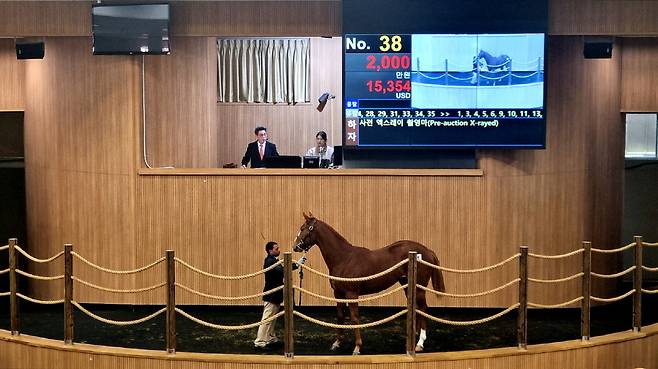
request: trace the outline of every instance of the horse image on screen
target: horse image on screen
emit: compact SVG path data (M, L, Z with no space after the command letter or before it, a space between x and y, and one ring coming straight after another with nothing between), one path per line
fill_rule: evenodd
M544 34L481 34L479 35L412 35L412 107L428 109L487 109L526 108L531 109L544 108Z
M347 278L354 278L371 276L393 267L400 262L408 259L409 251L416 251L423 260L435 265L439 264L438 258L433 251L419 243L407 240L402 240L375 250L354 246L329 225L311 215L304 214L305 219L296 238L293 250L297 252L308 251L313 245L318 245L331 276ZM331 280L331 285L336 299L356 299L360 296L380 292L397 283L403 285L407 284L407 263L391 272L375 278L357 282L347 281ZM445 287L441 270L418 263L417 272L417 285L427 286L431 280L435 290L445 292ZM422 351L426 335L427 322L424 317L419 315L418 319L419 339L415 351ZM417 308L424 312L428 309L424 289L417 289L416 294ZM358 304L349 302L349 310L352 324L359 324ZM355 328L355 346L353 354L359 354L362 346L362 341L359 328ZM337 302L338 323L343 324L345 302ZM332 346L332 350L339 348L343 338L343 330L338 328L338 336Z

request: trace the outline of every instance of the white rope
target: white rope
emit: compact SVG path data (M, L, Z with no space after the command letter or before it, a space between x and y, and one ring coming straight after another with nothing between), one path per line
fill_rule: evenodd
M653 272L658 272L658 267L652 267L654 268L650 267L642 266L642 269L646 271ZM1 272L0 274L2 274Z
M7 269L1 270L0 271L0 275L4 274L9 272L10 269L8 267Z
M559 259L567 257L578 254L584 252L584 249L581 248L568 253L556 255L545 255L532 253L528 253L528 257L532 257L544 259Z
M334 298L317 294L310 291L297 286L293 284L293 289L297 290L318 298L328 301L338 302L345 303L357 303L369 301L382 298L390 295L403 289L408 287L408 284L405 284L394 289L378 295L361 298L353 299L342 299Z
M356 329L367 328L379 325L384 324L401 316L407 313L407 308L401 311L383 319L369 323L349 325L343 324L337 324L321 321L306 315L298 311L294 311L293 314L298 316L306 320L319 325L332 328L345 329Z
M605 253L614 253L623 251L631 248L635 246L635 244L634 242L625 246L619 247L621 248L611 249L604 249L592 248L591 250L592 252Z
M10 296L11 293L9 292L2 292L1 294L0 292L0 297L6 296Z
M622 295L616 297L610 298L602 298L591 296L590 298L595 301L600 302L615 302L627 297L631 295L637 291L633 289Z
M15 269L16 273L20 274L27 277L39 280L54 280L63 279L65 275L49 276L42 276L36 275L26 272L23 271L19 269Z
M9 248L9 245L5 245L0 247L0 251L2 251Z
M20 293L16 293L16 296L28 301L39 304L44 304L49 305L63 303L64 301L63 299L59 300L41 300L37 299L24 295Z
M278 313L264 320L254 323L243 325L234 326L230 325L223 325L210 323L203 320L197 318L187 313L179 308L175 308L175 311L179 313L189 319L199 324L210 328L228 330L240 330L253 328L272 321L283 315L285 311L281 311Z
M436 322L442 323L450 325L461 326L473 325L485 323L500 317L519 307L521 304L517 303L502 311L489 317L477 320L467 321L455 321L447 320L433 316L417 309L416 313L420 315Z
M645 246L654 247L658 246L658 242L652 243L642 241L644 247Z
M283 264L283 261L281 260L265 269L252 273L244 275L234 276L228 276L218 275L206 272L195 267L176 257L175 256L174 260L185 266L190 269L198 273L212 278L228 280L237 280L250 278L264 273L273 269L279 265Z
M541 283L558 283L567 281L575 279L583 276L585 274L582 272L580 272L573 275L564 278L548 280L544 279L527 278L530 282Z
M519 277L506 284L487 291L477 293L467 294L455 294L438 291L432 289L421 285L416 286L421 289L438 295L456 298L467 298L483 296L497 292L514 284L520 281Z
M376 274L362 277L358 277L350 278L333 276L328 274L323 273L313 269L308 266L304 266L304 269L309 271L315 274L322 276L331 280L336 280L341 281L352 282L365 281L372 280L385 275L402 266L408 262L408 260L403 260L389 268L383 271Z
M531 74L525 76L521 75L516 75L518 74L511 73L512 76L517 78L522 79L523 79L532 77L540 72L536 71Z
M591 275L596 277L603 278L614 278L622 276L636 269L636 266L632 266L627 269L621 272L614 274L602 274L591 272Z
M455 273L475 273L479 272L488 271L504 265L512 260L513 260L522 254L518 253L498 263L490 266L476 269L464 270L455 269L444 267L429 263L421 259L418 263L443 271Z
M569 301L557 304L543 304L528 302L528 306L534 307L545 308L556 308L563 307L567 306L584 299L582 295L578 297Z
M116 293L136 293L143 292L156 289L162 287L166 285L164 282L159 284L148 287L135 289L115 289L104 287L85 281L74 276L72 276L72 280L76 281L86 286L96 289L109 292Z
M200 292L184 285L175 282L175 286L182 288L182 289L194 294L200 296L217 300L227 300L232 301L245 300L258 297L261 297L265 295L270 294L283 289L285 286L280 286L257 294L242 296L224 296L212 295Z
M651 290L647 289L642 289L640 290L644 293L651 294L658 294L658 289Z
M163 308L157 311L152 314L147 316L140 319L128 321L119 321L107 319L99 316L82 307L79 303L75 301L71 301L71 303L83 312L92 318L108 324L120 326L124 326L137 324L142 323L149 320L166 311L166 307Z
M447 76L455 80L464 81L473 79L472 78L472 76L462 78L453 76L449 73L447 73ZM468 73L467 71L466 73Z
M130 270L114 270L105 268L91 262L86 259L75 252L72 252L72 255L78 258L85 263L90 266L97 269L108 273L117 274L132 274L140 272L148 269L166 260L167 258L163 257L150 264L136 269Z
M447 73L445 72L439 76L435 77L432 77L427 75L420 71L416 72L423 77L427 79L434 80L436 80L444 77Z
M479 77L487 80L500 80L509 76L511 74L509 73L506 74L498 77L489 77L482 74L479 75ZM496 71L494 72L487 72L490 73L502 73L505 71Z
M49 258L43 259L41 259L37 258L31 255L18 246L15 246L14 248L30 260L34 262L41 263L46 263L52 261L56 259L64 254L64 250Z

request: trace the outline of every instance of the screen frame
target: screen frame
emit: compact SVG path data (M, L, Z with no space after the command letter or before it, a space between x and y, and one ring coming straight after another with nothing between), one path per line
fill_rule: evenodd
M345 76L346 36L356 34L354 33L344 33L342 36L342 47L341 51L342 67L342 119L341 126L342 132L341 139L344 150L352 151L355 150L400 150L400 149L413 151L420 150L440 151L451 150L505 149L522 150L535 150L546 149L546 139L548 119L547 97L548 93L547 84L549 72L549 68L547 68L548 42L548 34L545 30L540 32L534 31L524 32L523 30L518 32L497 32L475 33L462 33L472 35L485 34L489 35L539 33L543 34L544 42L543 54L544 62L543 105L543 123L541 129L541 142L534 144L456 144L452 145L446 144L428 145L424 144L408 145L394 145L386 144L378 145L374 144L362 145L346 145L346 123L345 104L346 100L345 89ZM444 34L446 35L454 33L405 33L411 36L415 35ZM372 32L367 34L375 35Z
M92 4L91 15L92 51L93 55L167 55L171 54L171 5L168 3L161 2L163 3L109 3L105 4L101 3L96 4ZM146 52L138 51L96 51L95 44L94 19L96 16L94 13L94 9L99 8L108 8L112 7L117 8L126 7L134 7L137 6L166 6L167 14L167 34L169 46L169 51L165 52L159 51L150 51Z

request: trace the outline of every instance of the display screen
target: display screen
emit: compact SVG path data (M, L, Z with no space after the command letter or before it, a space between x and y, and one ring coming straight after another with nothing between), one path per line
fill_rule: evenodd
M115 5L109 5L104 4L92 6L93 53L97 55L101 54L170 54L169 29L169 4Z
M520 33L516 34L346 34L343 41L344 58L344 144L349 146L475 148L543 148L545 144L545 90L544 77L545 35L541 33Z

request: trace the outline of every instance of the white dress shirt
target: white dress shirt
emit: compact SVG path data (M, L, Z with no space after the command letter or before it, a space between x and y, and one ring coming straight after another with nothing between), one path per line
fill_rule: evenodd
M320 160L327 160L332 161L332 158L334 151L333 147L327 145L323 151L319 152L317 147L315 146L311 148L306 152L305 156L319 156Z

